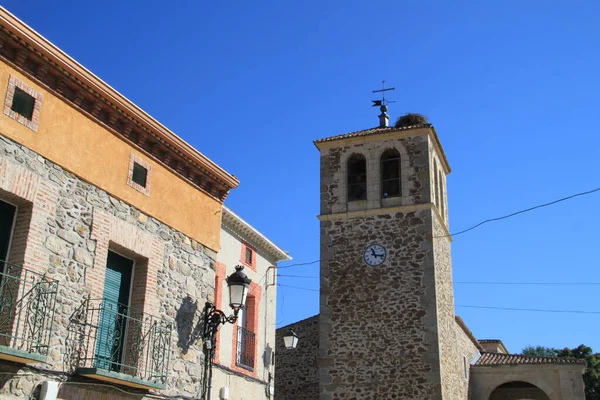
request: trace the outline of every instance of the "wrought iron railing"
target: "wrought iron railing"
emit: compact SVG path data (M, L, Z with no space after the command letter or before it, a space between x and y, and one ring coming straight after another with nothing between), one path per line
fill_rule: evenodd
M94 368L106 371L120 373L146 381L165 385L167 376L169 359L172 325L163 320L125 305L103 299L91 299L87 298L71 316L68 329L67 350L67 361L71 370Z
M236 360L236 364L247 369L253 370L255 361L255 333L249 330L242 327L237 327L237 355Z
M37 274L20 266L1 261L0 266L0 288L0 345L9 348L28 353L47 356L52 330L58 285L58 281L48 278L44 275Z

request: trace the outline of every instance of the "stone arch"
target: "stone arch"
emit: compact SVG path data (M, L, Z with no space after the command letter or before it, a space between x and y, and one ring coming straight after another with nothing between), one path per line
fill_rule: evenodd
M356 154L361 155L368 159L364 153L357 151L349 151L351 152L343 153L340 157L339 164L339 168L335 182L338 186L338 196L337 202L339 206L341 206L343 211L346 211L348 202L347 173L348 161L352 156ZM367 165L367 173L369 169Z
M551 400L549 396L541 389L537 386L525 381L510 381L496 387L489 396L487 400Z
M401 171L402 171L401 162L402 158L398 150L394 148L389 148L384 151L380 157L380 174L379 178L381 186L380 195L382 198L402 196L401 190L402 186Z
M513 376L509 376L504 379L499 380L495 382L491 382L486 391L481 399L488 400L560 400L560 398L556 392L544 380L528 379L524 376L515 375ZM540 390L546 397L537 398L519 397L513 399L512 397L502 398L503 397L493 398L492 395L494 391L506 385L512 384L513 383L519 383L529 385Z
M379 195L375 197L378 201L379 199L391 204L381 204L381 206L391 206L406 205L409 197L410 191L412 184L409 178L411 174L410 161L409 155L401 141L387 142L386 145L373 148L369 155L371 157L368 166L370 167L369 178L372 178L372 182L373 192ZM395 151L399 153L400 159L400 184L401 192L400 196L393 198L383 199L381 195L382 190L381 175L381 159L384 154L390 151Z
M367 158L363 153L353 152L347 159L344 164L346 168L345 174L344 174L346 182L346 201L363 200L367 200L368 182L367 176L368 174L368 167Z

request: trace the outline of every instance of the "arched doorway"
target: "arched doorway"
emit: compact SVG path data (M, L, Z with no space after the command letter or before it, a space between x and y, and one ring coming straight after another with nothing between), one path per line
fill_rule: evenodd
M488 400L550 400L550 398L543 390L532 384L520 381L511 381L503 384L495 388L493 392L490 395Z

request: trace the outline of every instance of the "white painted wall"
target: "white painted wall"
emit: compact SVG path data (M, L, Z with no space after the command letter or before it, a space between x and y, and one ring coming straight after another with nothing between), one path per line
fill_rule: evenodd
M256 251L256 272L245 266L244 271L250 279L260 287L261 295L258 310L258 328L256 334L256 345L258 349L254 373L247 371L248 375L266 383L265 385L217 368L213 368L213 382L212 399L219 399L219 392L222 387L229 387L229 400L256 399L267 399L267 384L269 380L269 373L274 374L274 368L271 362L271 355L275 347L276 299L276 270L270 267L275 266L277 261L275 256L270 255L249 237L245 236L239 230L223 225L221 231L221 250L218 254L217 261L226 265L226 277L235 271L235 266L241 264L242 246L242 241L249 243ZM232 347L234 331L234 325L226 324L220 327L219 348L219 364L229 368L235 368L235 358ZM221 302L223 311L230 312L227 284L223 281ZM265 365L265 354L269 360Z

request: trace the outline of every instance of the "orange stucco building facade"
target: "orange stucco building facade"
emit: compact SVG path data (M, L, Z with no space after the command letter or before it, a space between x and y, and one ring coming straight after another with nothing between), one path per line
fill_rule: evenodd
M4 115L0 116L3 134L44 156L92 184L105 190L120 199L137 207L144 212L179 230L215 251L219 251L219 242L222 202L193 186L140 149L118 137L100 122L92 119L47 90L38 82L32 80L11 66L0 63L0 82L7 82L10 76L15 76L40 93L43 99L43 112L40 116L39 128L36 132ZM148 196L134 190L126 184L130 156L132 152L152 164L152 192ZM6 98L7 85L1 85L0 90L0 98Z

